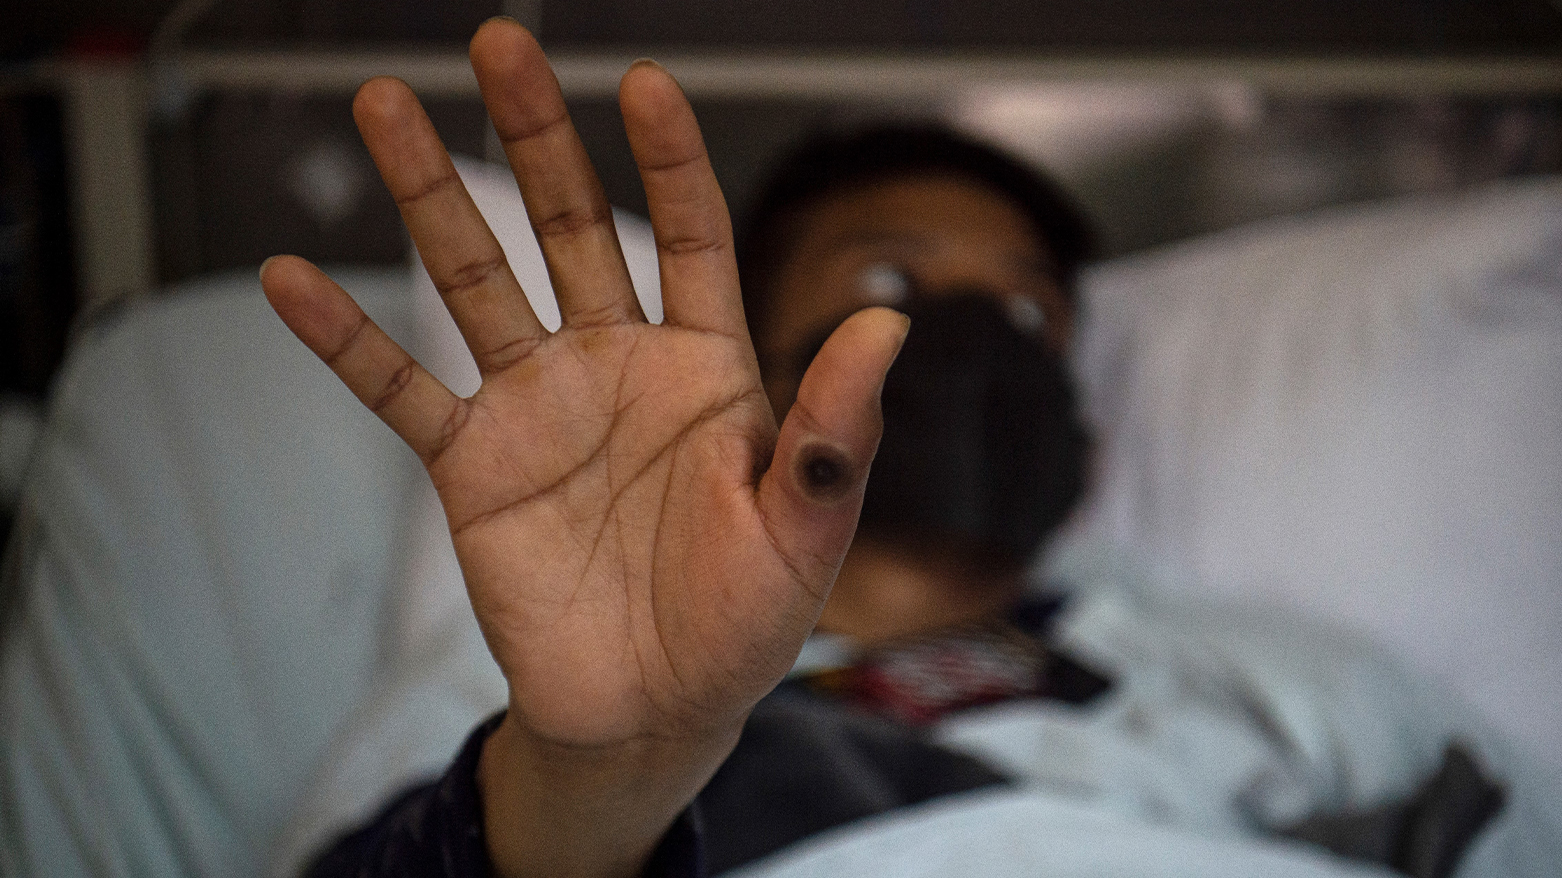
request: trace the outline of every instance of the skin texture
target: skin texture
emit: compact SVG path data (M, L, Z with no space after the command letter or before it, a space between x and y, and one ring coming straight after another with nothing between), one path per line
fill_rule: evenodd
M875 299L862 283L864 268L891 264L913 279L922 295L935 296L958 290L980 290L998 300L1022 299L1034 303L1044 316L1043 337L1059 353L1066 349L1072 334L1073 308L1054 277L1052 257L1030 219L1003 194L983 184L955 176L920 174L882 180L827 195L793 219L794 246L770 283L764 335L757 342L764 368L766 390L777 413L785 413L797 396L801 377L793 369L791 352ZM986 617L1010 607L1023 589L1022 569L985 567L961 562L958 547L927 545L924 539L898 544L859 535L852 545L819 621L820 629L848 635L861 642L874 643Z
M345 291L302 258L276 256L261 269L266 295L281 318L422 460L440 496L477 619L509 686L509 715L485 746L479 771L490 853L500 875L613 876L636 874L666 827L726 757L751 707L784 675L814 623L849 544L881 425L877 393L907 329L904 317L881 307L855 314L837 330L798 385L795 403L778 429L744 324L728 216L691 110L674 80L656 64L637 63L623 77L620 94L625 127L644 182L659 250L665 323L647 325L634 297L602 190L566 113L556 80L533 36L510 20L484 24L471 43L471 60L548 264L565 325L549 334L538 322L415 97L396 79L365 83L354 104L356 122L422 257L483 374L482 388L468 400L454 396L369 320Z

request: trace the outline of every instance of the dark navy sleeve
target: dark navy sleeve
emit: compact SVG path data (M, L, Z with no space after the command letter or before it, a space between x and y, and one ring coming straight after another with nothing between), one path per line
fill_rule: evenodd
M482 820L481 800L476 778L483 743L504 718L502 712L475 728L447 772L436 781L409 789L383 809L369 824L340 838L305 870L305 878L487 878L492 875ZM701 821L693 804L675 822L649 860L643 878L705 878Z

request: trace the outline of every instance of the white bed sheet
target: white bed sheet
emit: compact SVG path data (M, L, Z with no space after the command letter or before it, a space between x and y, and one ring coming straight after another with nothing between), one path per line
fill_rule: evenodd
M1320 813L1363 811L1405 798L1437 768L1445 745L1459 739L1508 789L1508 802L1459 865L1458 878L1549 878L1562 862L1562 778L1512 747L1462 704L1364 639L1283 610L1242 609L1183 596L1157 596L1110 568L1077 569L1077 590L1059 626L1063 642L1115 677L1114 689L1085 708L1046 702L1014 702L957 714L932 730L941 743L977 756L1017 781L1014 789L967 794L888 813L812 838L738 871L741 878L791 878L795 876L988 876L1164 878L1252 875L1299 878L1395 874L1269 833Z

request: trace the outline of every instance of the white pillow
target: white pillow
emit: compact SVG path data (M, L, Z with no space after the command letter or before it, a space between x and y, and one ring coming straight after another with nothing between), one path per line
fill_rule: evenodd
M1562 751L1562 179L1505 182L1476 192L1411 198L1262 223L1100 266L1086 278L1077 364L1100 439L1097 488L1068 542L1130 546L1150 560L1156 588L1287 605L1365 629L1464 694L1508 732L1553 759Z
M8 616L0 639L0 873L8 875L258 875L272 840L352 706L373 678L403 512L418 462L276 318L251 269L189 282L170 293L103 314L79 333L53 388L47 420L22 497L15 542L0 584L0 602ZM405 338L411 325L406 273L359 269L332 272L388 331Z

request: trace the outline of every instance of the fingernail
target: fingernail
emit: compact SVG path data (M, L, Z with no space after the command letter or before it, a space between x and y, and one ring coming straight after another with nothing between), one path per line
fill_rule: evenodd
M890 309L901 321L901 331L894 356L891 360L891 367L898 357L908 336L912 323L910 316L902 312ZM887 369L885 373L880 379L879 386L879 396L881 396L888 373Z
M524 27L519 20L510 15L501 14L490 17L483 24L500 22L516 24Z
M270 257L269 257L262 262L259 269L259 276L263 279L268 266L279 257L275 255Z
M648 57L641 57L632 62L630 66L631 69L642 66L649 66L661 71L666 72L666 68L653 59Z

